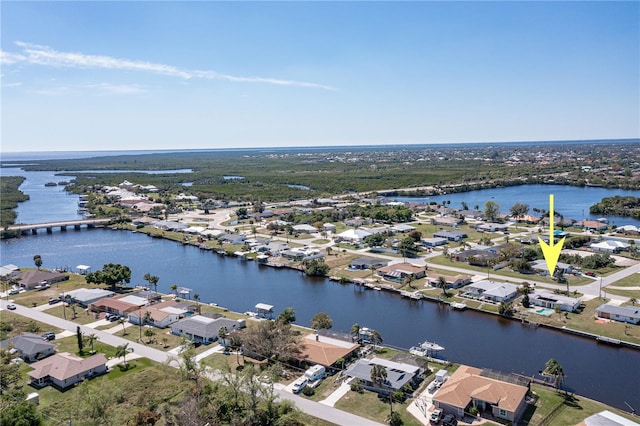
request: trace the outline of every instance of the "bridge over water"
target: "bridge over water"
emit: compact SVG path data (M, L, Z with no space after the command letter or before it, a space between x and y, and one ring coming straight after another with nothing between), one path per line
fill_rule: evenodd
M36 234L39 229L46 229L46 233L52 233L54 228L59 228L61 232L66 232L68 228L72 227L76 230L80 230L84 226L87 228L92 228L105 225L110 222L113 218L97 218L95 219L88 219L74 220L51 222L45 223L31 224L13 225L7 228L11 231L17 231L24 235L29 233Z

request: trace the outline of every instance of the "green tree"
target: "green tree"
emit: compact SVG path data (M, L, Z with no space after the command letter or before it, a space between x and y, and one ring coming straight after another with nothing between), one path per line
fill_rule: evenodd
M157 284L159 280L159 276L151 275L150 273L146 273L143 278L145 280L148 282L150 288L154 290L157 294Z
M416 252L415 242L413 238L409 237L404 237L398 244L398 250L402 253L403 257L411 257L415 256Z
M198 293L194 293L193 298L194 302L196 302L196 308L198 312L198 314L201 314L201 312L200 297Z
M385 367L378 364L374 364L370 371L370 379L377 387L382 389L386 380L388 375Z
M311 327L316 330L323 329L330 329L332 326L332 320L329 315L325 312L318 312L311 320Z
M35 266L36 266L38 270L39 270L43 263L43 261L40 254L35 254L33 258Z
M115 291L117 283L130 283L131 275L131 271L129 267L123 265L110 263L103 265L103 270L98 270L94 272L90 272L85 275L87 283L100 284L105 284L111 286L112 290Z
M370 337L369 337L371 342L374 346L375 347L379 345L383 342L383 339L380 332L374 329L370 331Z
M634 307L637 302L637 298L633 297L632 296L629 300L629 304L630 302Z
M76 334L77 340L78 349L78 353L81 355L83 354L83 347L84 341L83 336L81 331L80 326L77 326Z
M126 360L126 356L128 352L133 352L133 348L129 348L129 343L124 343L126 344L120 345L116 348L116 351L115 356L119 358L119 357L123 357L123 362L125 366L125 368L128 364Z
M287 307L280 313L276 319L276 321L281 321L285 323L290 324L296 321L296 316L295 311L293 307Z
M552 377L554 380L554 386L557 388L562 388L563 386L565 374L562 366L555 358L551 358L546 362L544 371L542 372L545 374Z
M91 349L91 354L95 353L94 346L94 342L98 340L98 337L94 334L93 333L87 336L86 337L87 341Z
M490 200L484 204L483 215L487 221L493 222L496 220L500 207L500 205L494 201Z
M151 328L146 328L144 334L146 338L147 336L147 343L151 343L152 341L152 339L155 335L155 331Z
M21 402L12 403L3 407L0 411L0 424L3 425L28 426L38 426L44 424L43 420L36 407L32 402L24 401L19 401Z
M498 310L501 315L508 316L512 316L514 312L514 308L512 303L510 302L501 301Z
M447 282L445 277L443 276L438 276L438 278L436 282L436 287L442 289L444 297L447 297L447 290L449 285Z
M526 308L529 308L530 306L530 301L528 293L524 293L524 295L522 301L522 306Z
M223 326L219 328L218 332L218 336L220 340L222 346L226 346L227 344L226 340L229 335L229 334L228 330L226 326Z
M354 323L351 328L350 335L351 333L352 339L359 340L360 327L359 323Z
M326 276L331 268L321 259L312 259L306 263L305 270L305 274L309 276Z
M517 202L510 208L510 212L511 216L516 217L521 217L527 214L528 214L529 209L529 205L527 204Z
M369 235L364 238L363 241L367 246L372 247L380 246L384 243L385 239L384 235L380 233L375 233L370 235Z

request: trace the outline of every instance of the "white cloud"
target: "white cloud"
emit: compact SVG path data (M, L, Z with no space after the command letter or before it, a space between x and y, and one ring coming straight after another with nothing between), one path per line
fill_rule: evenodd
M222 80L241 83L258 83L274 85L324 89L325 90L336 90L333 86L310 82L260 77L251 77L223 74L210 70L185 70L174 66L149 62L132 60L99 55L89 55L81 53L61 52L46 46L38 45L19 41L14 43L22 49L21 53L3 52L1 58L3 64L10 65L22 62L32 64L62 68L101 69L135 71L146 72L184 79L199 79Z
M144 93L147 91L140 86L135 84L127 85L115 85L107 83L102 83L98 84L87 84L82 87L90 89L95 89L103 93L114 94L135 94Z

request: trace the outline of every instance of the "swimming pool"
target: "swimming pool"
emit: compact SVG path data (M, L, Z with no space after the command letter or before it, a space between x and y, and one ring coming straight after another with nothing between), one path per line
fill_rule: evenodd
M540 308L540 309L535 310L535 313L540 314L538 315L548 316L552 315L555 311L551 309L544 308Z

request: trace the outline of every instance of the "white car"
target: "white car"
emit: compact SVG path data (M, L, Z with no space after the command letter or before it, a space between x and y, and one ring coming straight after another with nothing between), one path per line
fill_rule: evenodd
M16 305L11 303L7 305L7 309L10 310L16 310Z
M292 391L297 394L298 393L302 391L307 385L307 380L304 378L299 378L299 379L295 381L292 387Z

